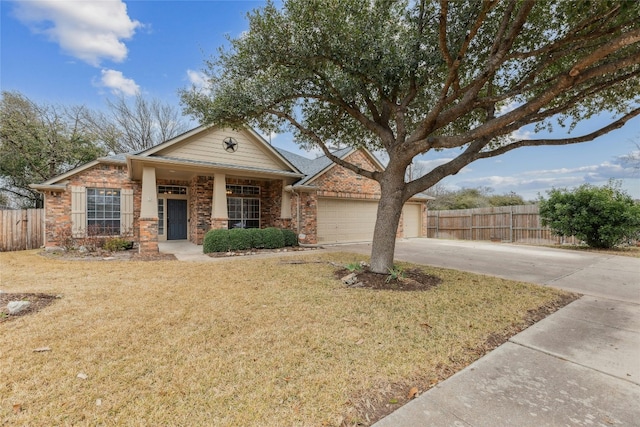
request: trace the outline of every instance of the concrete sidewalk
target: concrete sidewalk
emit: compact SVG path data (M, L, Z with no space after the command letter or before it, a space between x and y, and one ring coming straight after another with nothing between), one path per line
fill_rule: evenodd
M397 242L396 259L422 264L453 268L556 287L584 294L581 298L512 338L508 342L375 424L376 427L425 426L640 426L640 259L546 248L490 243L414 239ZM334 246L332 250L368 253L371 245Z

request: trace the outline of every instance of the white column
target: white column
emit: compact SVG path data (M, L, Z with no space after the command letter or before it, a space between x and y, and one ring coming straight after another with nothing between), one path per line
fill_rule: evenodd
M228 217L227 205L226 188L226 178L225 174L214 174L214 183L212 205L212 218L219 219L227 219Z
M156 177L155 168L143 166L142 183L141 210L140 215L141 218L158 218L158 206L156 184Z
M287 186L287 181L283 179L282 186L281 209L281 213L280 217L284 219L291 219L291 192L284 190Z

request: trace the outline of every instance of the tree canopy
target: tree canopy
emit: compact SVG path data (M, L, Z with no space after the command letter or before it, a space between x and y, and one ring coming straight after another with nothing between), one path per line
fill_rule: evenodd
M246 122L265 130L293 131L298 142L306 147L319 147L333 162L380 183L381 195L372 251L371 269L382 273L392 266L395 235L403 203L475 160L497 156L520 147L588 142L625 124L640 113L640 2L592 0L561 1L539 0L435 1L287 0L281 8L272 3L249 14L249 30L204 64L210 85L206 91L194 89L181 91L185 110L205 124L240 126ZM519 139L513 133L526 125L535 125L537 130L548 130L555 126L572 126L606 110L614 116L610 123L586 135L568 137ZM385 171L370 171L333 156L328 147L335 141L345 145L385 151L389 159ZM406 170L415 156L445 148L460 148L458 157L413 180L405 180Z
M94 135L81 126L80 116L83 112L83 108L70 108L36 103L17 92L2 92L2 98L0 102L0 192L4 193L7 200L13 199L21 207L42 207L42 196L35 190L30 188L29 184L42 182L107 153Z

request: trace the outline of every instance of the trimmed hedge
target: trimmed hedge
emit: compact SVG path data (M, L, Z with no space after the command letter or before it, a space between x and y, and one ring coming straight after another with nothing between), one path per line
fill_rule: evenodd
M222 252L228 252L230 249L229 234L229 230L223 229L216 229L208 231L205 237L203 243L203 253Z
M289 229L282 229L282 231L284 239L284 245L287 246L298 246L298 243L297 234L293 231Z
M250 235L251 241L251 248L262 249L266 248L266 242L264 233L262 229L254 228L244 230Z
M237 228L228 230L229 240L229 246L231 250L246 250L252 247L251 235L244 229Z
M297 235L291 230L272 227L263 229L222 229L210 230L205 236L203 244L203 253L237 251L246 250L254 248L259 249L275 249L287 246L297 246Z

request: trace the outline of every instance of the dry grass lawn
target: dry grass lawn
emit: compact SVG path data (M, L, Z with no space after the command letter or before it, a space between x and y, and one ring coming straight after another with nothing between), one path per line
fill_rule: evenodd
M0 424L4 425L329 426L371 424L370 414L396 409L414 385L422 392L443 377L478 358L490 337L521 329L529 311L555 302L563 293L553 289L442 269L427 270L443 279L442 285L426 292L401 292L348 289L332 276L335 268L327 263L287 264L278 259L237 259L207 263L119 261L69 261L44 258L35 251L0 254L1 285L3 292L39 292L62 295L59 300L39 312L0 323ZM296 259L346 263L364 258L349 254L295 255ZM51 351L33 352L40 347L49 347Z

